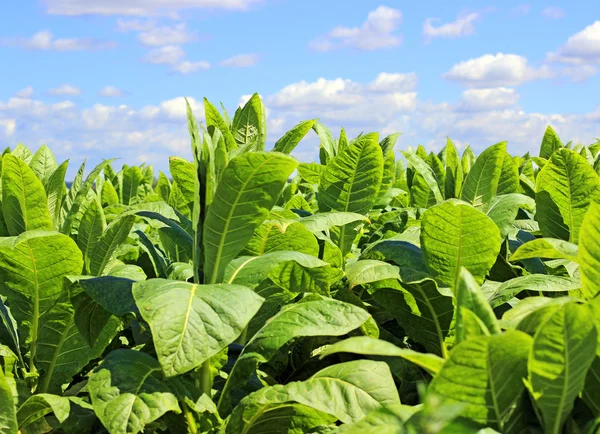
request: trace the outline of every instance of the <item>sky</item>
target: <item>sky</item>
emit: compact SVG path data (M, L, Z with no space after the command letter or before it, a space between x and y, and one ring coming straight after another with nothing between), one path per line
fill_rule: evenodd
M256 91L262 96L267 108L268 142L273 143L300 120L318 118L337 135L342 125L352 137L362 132L402 133L396 147L398 151L421 144L434 151L443 148L447 136L463 148L467 143L477 151L507 139L509 151L520 154L537 151L547 124L553 126L563 140L589 144L600 135L600 2L497 1L496 6L481 7L484 2L472 1L270 0L23 0L0 2L0 147L22 143L34 150L46 143L61 161L69 158L71 175L86 156L89 165L116 156L121 164L147 163L165 171L170 155L190 156L184 98L188 98L198 119L203 119L203 96L217 105L221 101L230 113ZM303 162L317 159L319 142L311 132L294 153Z

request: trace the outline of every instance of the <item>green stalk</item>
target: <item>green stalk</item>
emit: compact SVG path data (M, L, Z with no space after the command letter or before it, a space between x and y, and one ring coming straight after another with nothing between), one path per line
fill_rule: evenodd
M241 334L236 341L236 343L240 345L245 346L247 341L247 336L248 332L247 325L243 330Z
M212 387L213 381L211 369L211 362L208 358L202 365L200 369L200 388L203 393L212 398Z
M193 415L189 410L186 403L184 401L181 405L183 409L183 412L185 416L189 431L192 434L197 434L198 432L198 428L196 422Z

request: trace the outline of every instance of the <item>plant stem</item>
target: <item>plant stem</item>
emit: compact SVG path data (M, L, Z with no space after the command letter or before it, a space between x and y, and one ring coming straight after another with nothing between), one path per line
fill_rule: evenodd
M236 343L240 345L245 346L247 341L247 331L248 333L247 325L243 330L240 336L237 338Z
M208 358L202 365L200 371L200 387L201 391L207 395L208 397L212 397L212 385L213 381L211 369L211 362Z
M183 410L189 430L190 434L197 434L198 432L196 421L193 416L193 415L189 410L186 403L182 403L182 406Z

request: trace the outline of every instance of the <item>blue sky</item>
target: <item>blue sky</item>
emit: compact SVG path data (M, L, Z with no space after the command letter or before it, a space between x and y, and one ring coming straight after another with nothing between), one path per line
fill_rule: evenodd
M71 172L86 155L91 163L114 156L131 165L146 161L165 170L168 155L189 155L182 97L189 97L199 118L203 117L202 96L222 103L231 111L254 91L262 95L268 110L269 140L273 142L298 121L317 117L335 131L342 125L353 135L362 131L401 132L398 150L421 143L438 150L449 136L462 146L469 144L479 151L498 141L508 140L511 152L536 151L547 123L553 125L563 139L587 143L600 136L600 2L498 2L496 6L483 7L479 1L384 2L365 0L26 0L0 5L0 145L26 144L33 149L46 142L61 159L71 158ZM315 159L318 142L309 136L295 154L305 160Z

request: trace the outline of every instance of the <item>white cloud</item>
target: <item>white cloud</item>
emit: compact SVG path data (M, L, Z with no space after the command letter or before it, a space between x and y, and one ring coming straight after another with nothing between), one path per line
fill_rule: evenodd
M187 43L193 41L195 38L195 34L188 29L186 23L180 23L173 26L163 26L157 27L144 31L138 35L138 38L141 43L146 46L155 47L169 45L178 45Z
M437 18L430 18L426 19L423 25L423 33L427 41L429 41L437 37L444 38L454 38L462 36L474 34L475 30L474 22L480 18L480 13L472 13L465 16L457 18L455 21L439 25L436 28L433 23L440 20Z
M144 56L143 60L148 63L157 64L166 64L171 65L179 63L185 55L184 51L181 47L174 45L168 45L166 46L151 50Z
M84 15L104 15L137 16L171 15L185 9L204 8L238 10L246 10L251 6L261 2L261 0L147 0L113 0L109 1L105 0L44 0L49 14L73 16Z
M515 15L520 16L529 14L529 13L531 9L531 5L527 4L519 4L510 11L512 15Z
M101 96L106 97L122 97L124 94L123 90L120 89L114 86L107 85L102 89L97 93Z
M117 23L116 30L120 32L125 33L132 31L142 32L151 30L156 27L156 21L154 20L125 19L118 18Z
M21 98L30 98L32 97L34 93L34 88L31 86L29 86L15 93L15 96Z
M480 111L497 110L502 109L516 105L519 100L519 96L515 89L501 87L496 88L470 89L464 91L460 102L458 108L463 110L474 111Z
M600 20L595 22L569 38L565 43L558 48L556 52L546 53L546 62L550 63L563 65L559 68L558 74L571 77L574 81L582 81L597 74L600 70Z
M370 51L397 46L401 44L402 40L402 36L395 33L401 22L402 15L399 10L384 6L380 6L369 13L366 21L359 27L348 27L340 26L335 28L328 33L319 37L310 43L310 47L314 50L319 51L328 51L342 47L347 47L357 49L363 51Z
M88 51L111 48L115 47L115 43L107 41L100 41L93 39L71 38L56 38L50 31L42 30L33 35L29 38L9 38L0 40L0 45L21 47L30 50L44 50L67 51Z
M225 60L220 63L222 66L229 67L241 68L250 67L255 65L259 62L260 58L257 54L249 53L251 54L242 54L234 56Z
M410 92L416 89L418 82L418 78L416 73L389 73L381 72L373 82L368 85L369 89L376 92Z
M82 90L79 87L73 86L69 84L64 84L56 88L50 89L49 92L51 95L60 96L77 96L82 94Z
M529 66L527 59L521 55L497 53L496 55L488 54L456 64L447 72L442 76L446 79L459 82L466 86L477 87L518 86L528 81L551 77L552 75L549 68L545 65L539 68Z
M14 119L0 119L0 127L2 127L4 131L4 136L8 138L9 137L13 136L16 129L16 120Z
M190 61L184 61L171 68L175 71L183 74L187 74L198 71L210 69L210 63L205 61L198 61L194 62Z
M566 12L561 8L557 6L548 6L542 10L542 15L545 17L552 19L558 19L562 18L566 16Z

